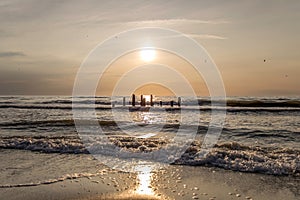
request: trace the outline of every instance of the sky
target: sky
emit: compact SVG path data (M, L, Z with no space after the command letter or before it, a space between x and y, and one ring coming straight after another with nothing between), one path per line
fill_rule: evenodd
M145 1L141 0L115 1L74 1L6 0L1 0L0 5L0 95L71 95L76 74L81 64L95 47L106 39L120 32L139 27L158 27L172 29L183 33L193 38L206 49L216 64L222 76L227 96L294 96L300 94L300 50L300 0L232 0L224 1L220 0L204 1L199 0L193 1ZM114 83L108 74L105 85L100 85L99 95L110 89ZM201 80L192 84L199 95L209 95L205 92L205 86L201 85ZM113 76L123 77L116 66ZM123 59L122 65L131 65L129 59ZM166 79L174 80L165 75ZM168 64L172 67L172 61Z

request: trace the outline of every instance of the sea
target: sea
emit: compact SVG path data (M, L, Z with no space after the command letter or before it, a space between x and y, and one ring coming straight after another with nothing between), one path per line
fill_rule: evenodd
M22 186L24 179L17 181L15 175L26 177L25 183L35 184L50 178L54 178L57 170L64 171L60 174L70 174L67 176L82 176L86 173L94 173L87 170L89 166L79 160L84 156L89 155L93 161L90 144L85 141L74 122L74 109L86 111L93 110L96 114L94 118L84 117L87 128L90 121L97 121L102 130L102 134L123 151L134 152L144 153L156 151L165 147L173 136L180 130L187 134L195 135L194 139L179 158L169 164L176 165L186 165L221 168L234 171L266 174L280 176L300 177L300 97L226 97L226 103L215 100L214 105L209 97L199 97L195 98L183 97L179 106L176 97L155 97L153 106L147 105L141 110L137 101L135 110L131 107L130 97L126 97L123 103L123 97L112 98L103 96L89 97L83 96L74 100L71 96L0 96L0 146L1 164L0 187ZM227 114L220 135L214 145L205 156L199 157L199 153L210 123L213 111ZM33 181L30 170L38 166L40 171L31 172L43 174L38 181ZM97 165L99 161L109 165L106 160L95 159L90 165ZM104 152L107 144L97 143ZM71 166L76 166L76 174L71 175L74 170ZM66 159L68 163L68 168L63 168ZM175 101L172 108L171 101ZM41 173L44 170L50 173Z

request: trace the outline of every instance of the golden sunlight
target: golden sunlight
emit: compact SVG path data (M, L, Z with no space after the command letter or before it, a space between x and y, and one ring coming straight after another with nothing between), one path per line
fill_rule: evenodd
M151 96L149 95L144 95L144 99L145 97L146 102L150 102L151 100Z
M137 95L154 94L152 95L159 96L176 96L170 89L160 84L154 83L149 83L151 84L146 84L141 86L134 91L133 93ZM147 97L145 97L146 99L147 102ZM150 96L149 97L150 99Z
M138 174L139 184L137 188L136 187L136 192L137 194L148 195L154 195L154 191L152 190L151 181L151 166L138 166Z
M156 54L155 50L151 49L145 49L140 51L140 56L143 61L148 62L149 62L155 59Z

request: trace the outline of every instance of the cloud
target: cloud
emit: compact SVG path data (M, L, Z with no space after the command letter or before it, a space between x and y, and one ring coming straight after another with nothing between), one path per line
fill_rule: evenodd
M0 52L0 58L11 57L27 56L22 52Z
M189 37L195 39L210 39L221 40L225 40L229 38L223 36L211 34L190 34L186 33L188 34L182 34L184 35L178 34L172 34L164 36L159 37L162 39L167 38L174 38L185 37L183 36Z
M176 18L172 19L165 19L147 20L132 21L124 22L129 25L147 25L158 24L165 25L182 24L223 24L230 23L229 21L221 20L205 20L191 19L179 18Z
M227 38L222 36L210 34L189 34L187 35L193 38L204 39L215 39L222 40L229 39Z
M181 18L161 19L155 19L147 20L149 19L141 20L129 20L125 19L121 20L120 21L118 17L118 20L103 16L95 16L90 18L78 19L80 20L73 22L75 21L73 21L69 23L73 25L76 24L82 25L91 24L95 25L96 24L114 25L141 26L164 26L185 25L201 25L199 24L206 25L210 25L227 24L232 22L225 20L207 20L191 19Z

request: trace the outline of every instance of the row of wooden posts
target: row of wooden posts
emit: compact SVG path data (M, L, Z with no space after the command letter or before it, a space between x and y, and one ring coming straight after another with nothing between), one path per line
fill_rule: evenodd
M147 105L146 98L144 98L144 95L141 95L140 98L140 106L145 106ZM133 94L131 100L131 104L132 106L136 106L137 104L136 96L137 95ZM153 96L151 93L150 97L150 101L148 105L152 106L150 107L154 106ZM177 104L179 108L181 105L181 97L178 97L178 99ZM126 99L127 98L123 97L123 106L126 106ZM172 107L174 106L174 102L172 99L170 102L170 106ZM159 104L161 107L163 104L163 103L160 99Z

